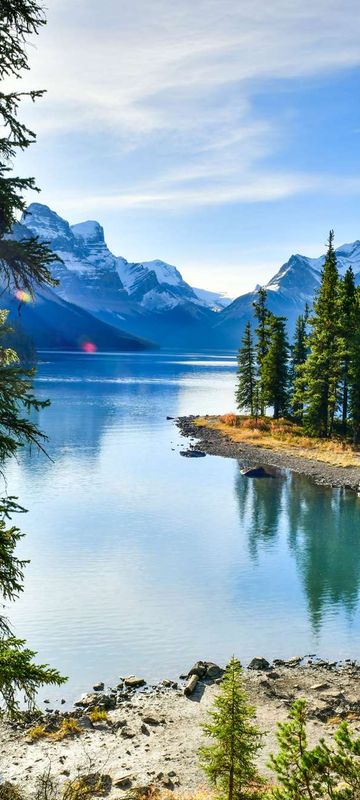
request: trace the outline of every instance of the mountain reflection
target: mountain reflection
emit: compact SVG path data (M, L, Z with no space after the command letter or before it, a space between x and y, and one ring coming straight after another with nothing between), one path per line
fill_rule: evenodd
M282 542L287 544L288 552L295 560L297 568L306 597L310 621L314 632L319 633L324 614L344 609L349 619L353 617L358 605L360 582L360 544L359 511L360 501L355 494L315 485L307 479L285 472L277 477L266 479L248 479L238 472L235 487L242 527L246 529L250 554L253 560L258 561L262 551Z

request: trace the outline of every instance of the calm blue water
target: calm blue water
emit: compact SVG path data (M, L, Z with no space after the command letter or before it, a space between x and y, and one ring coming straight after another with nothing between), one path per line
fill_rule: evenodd
M232 411L236 363L232 357L163 354L117 355L44 354L38 373L37 394L51 399L51 407L41 413L39 423L49 436L48 451L53 461L34 453L24 455L8 469L8 489L31 511L19 521L27 535L21 546L21 555L30 558L24 594L8 611L17 635L26 638L42 660L53 664L70 677L66 689L45 691L53 699L64 695L69 701L99 678L111 683L123 674L138 672L150 681L178 675L199 658L223 662L235 652L244 663L255 655L289 657L310 652L333 658L360 656L359 630L360 544L360 500L352 494L321 488L285 472L272 480L248 480L240 474L241 463L220 458L184 459L178 453L186 444L166 415Z

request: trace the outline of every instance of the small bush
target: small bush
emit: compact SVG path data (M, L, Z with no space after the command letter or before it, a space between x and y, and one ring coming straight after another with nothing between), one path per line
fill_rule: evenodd
M44 725L37 725L28 730L28 734L29 738L35 741L47 736L47 733Z
M89 717L93 723L104 721L108 722L109 721L109 717L108 713L105 709L101 709L98 707L96 707L89 713Z
M0 785L0 800L24 800L24 795L21 791L16 785L6 781Z
M238 419L239 419L236 414L232 413L227 413L227 414L220 416L220 421L224 424L232 427L236 427L238 424Z
M79 735L83 733L83 729L79 726L78 722L75 718L69 717L63 719L57 731L53 733L48 734L48 738L50 738L56 741L60 741L65 738Z

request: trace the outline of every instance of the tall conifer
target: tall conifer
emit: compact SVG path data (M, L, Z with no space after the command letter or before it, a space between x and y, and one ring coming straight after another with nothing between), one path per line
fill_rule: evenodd
M215 710L209 712L210 721L203 726L204 733L213 739L213 744L202 747L200 751L201 763L211 782L218 789L218 797L222 800L248 800L250 793L252 800L257 800L256 785L261 785L255 763L255 758L261 746L261 734L254 723L255 711L253 707L249 706L241 675L241 666L238 660L233 657L227 666L219 693L214 702Z
M342 412L342 432L346 435L348 415L349 385L349 377L351 354L353 344L354 332L356 328L356 319L358 311L357 294L355 284L355 277L351 266L346 272L344 277L340 282L339 292L340 310L341 363L342 401L341 414Z
M328 242L328 247L322 272L321 284L314 302L314 309L309 321L311 328L309 339L309 346L310 352L303 369L300 373L296 388L304 405L304 426L310 434L326 437L332 433L335 412L338 404L338 391L341 374L340 363L341 348L340 341L339 306L339 282L334 245L334 232L330 231Z
M255 365L255 353L250 322L248 322L245 327L242 344L238 354L238 368L237 372L238 380L236 390L236 400L237 406L240 411L243 409L250 412L251 416L254 416L255 406L255 386L256 382Z
M269 347L270 333L270 322L272 315L266 305L267 291L261 286L258 291L258 300L253 302L254 312L257 322L257 326L255 330L256 338L256 354L258 370L260 409L261 415L264 415L266 402L265 397L265 390L263 376L263 363Z
M273 407L273 414L274 418L286 415L288 409L289 397L289 385L288 356L289 348L286 331L286 318L272 315L270 325L270 337L268 350L263 361L262 373L265 399L267 404Z

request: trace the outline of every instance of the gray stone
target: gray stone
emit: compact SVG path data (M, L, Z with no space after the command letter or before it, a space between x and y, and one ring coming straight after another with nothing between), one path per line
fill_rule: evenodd
M143 686L146 685L146 681L142 678L135 676L131 675L124 678L124 685L130 688L138 688Z
M261 657L254 657L250 663L248 667L248 669L259 671L265 671L270 669L270 665L269 663L265 658Z
M93 686L93 690L97 692L99 691L103 691L104 689L104 684L103 682L99 682Z
M225 670L216 664L212 662L207 662L206 677L207 678L213 680L215 680L223 677Z

